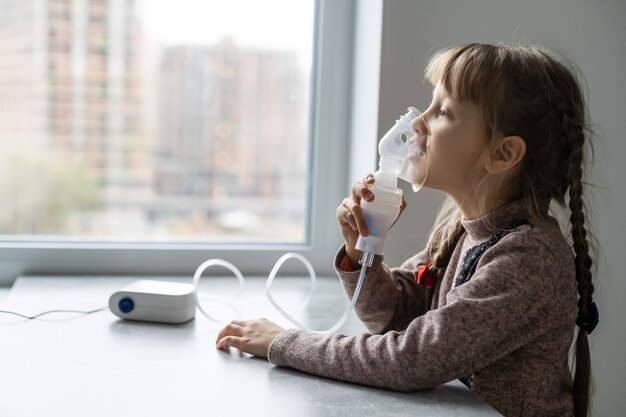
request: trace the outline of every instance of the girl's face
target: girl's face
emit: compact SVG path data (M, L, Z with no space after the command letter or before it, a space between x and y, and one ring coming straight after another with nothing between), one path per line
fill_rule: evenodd
M480 109L471 102L455 100L441 86L437 85L434 89L432 102L429 108L413 122L414 136L408 141L421 149L426 149L425 155L428 171L424 181L423 174L418 169L418 164L422 164L421 170L424 166L424 161L409 154L409 177L417 183L423 182L425 186L446 192L458 202L475 199L477 186L486 173L485 162L489 155L488 143L482 127Z

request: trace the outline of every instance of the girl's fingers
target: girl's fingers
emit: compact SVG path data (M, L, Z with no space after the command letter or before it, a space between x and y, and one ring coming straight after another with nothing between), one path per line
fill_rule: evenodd
M219 336L216 342L216 348L224 350L228 347L233 347L250 354L257 356L266 358L271 344L285 329L266 319L257 319L259 320L241 321L235 321L226 326Z
M371 185L375 182L375 178L373 174L369 173L363 178L362 182L367 185Z
M339 213L337 217L339 223L342 228L349 227L354 233L358 232L358 231L354 217L347 209L347 208L342 205L338 210Z
M349 209L345 203L342 203L342 206L340 208L340 213L338 217L341 226L348 226L354 232L358 232L358 228L354 216Z
M358 182L353 185L352 190L352 199L358 204L360 204L360 200L363 199L368 202L371 202L374 198L374 194L369 189L366 184L362 182Z
M216 341L218 342L222 339L229 336L243 336L243 331L242 322L240 322L233 320L221 330L218 334Z
M350 199L344 199L344 206L349 214L345 216L348 217L347 222L350 224L354 231L358 232L363 236L367 236L369 233L367 223L364 216L362 209L354 200Z
M369 173L359 182L354 183L352 189L352 195L355 201L360 202L361 197L370 203L374 198L374 194L367 188L375 183L375 179L373 174Z
M351 190L351 197L344 199L336 211L336 217L341 227L347 231L349 227L353 232L358 233L363 236L369 236L369 231L362 208L360 205L362 199L369 203L375 199L373 192L367 187L375 183L375 179L372 174L368 174L359 182L354 183Z
M243 350L243 345L244 343L242 338L241 337L233 336L226 336L220 339L219 339L216 345L217 349L224 349L227 347L234 347L238 349Z

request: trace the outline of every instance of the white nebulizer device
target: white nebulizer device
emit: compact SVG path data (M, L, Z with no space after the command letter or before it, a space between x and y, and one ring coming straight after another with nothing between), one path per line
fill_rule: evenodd
M372 264L374 257L382 254L384 242L387 232L398 217L402 206L402 190L397 187L397 179L402 179L412 184L414 191L418 191L425 181L428 168L426 153L427 143L419 142L425 138L413 133L413 122L422 114L416 109L410 106L407 113L399 118L394 125L379 142L379 169L374 173L375 183L369 187L374 195L374 200L370 202L364 200L360 201L369 229L369 236L359 236L355 247L362 252L359 278L349 306L336 324L327 330L314 332L321 333L331 333L336 331L343 325L358 299L368 267ZM124 319L179 323L193 319L195 307L210 320L217 321L208 315L198 301L197 290L200 277L207 268L213 266L221 266L230 269L238 279L240 284L239 293L243 290L243 276L235 266L223 260L210 258L196 269L192 284L161 283L152 281L142 281L131 285L112 295L110 301L111 311ZM270 288L282 264L289 259L294 258L302 262L308 270L312 283L309 293L299 310L305 308L315 290L316 282L315 272L306 258L299 254L287 253L280 258L273 268L266 283L266 290L269 301L282 315L299 328L307 328L281 308L271 295Z
M375 183L369 188L374 195L374 200L370 202L363 200L359 203L365 216L369 231L369 236L359 236L356 245L356 249L360 250L371 258L375 255L381 255L383 251L384 240L388 231L400 214L403 193L401 189L397 187L397 180L402 179L412 184L413 190L418 191L425 181L427 170L427 161L425 151L421 146L417 137L413 132L412 124L421 114L416 108L408 107L408 112L397 120L395 124L381 139L378 146L379 156L379 169L374 173Z
M109 307L112 313L119 317L127 320L148 321L174 324L187 322L194 318L196 307L194 296L195 289L193 284L150 280L140 280L132 283L111 295L109 299Z

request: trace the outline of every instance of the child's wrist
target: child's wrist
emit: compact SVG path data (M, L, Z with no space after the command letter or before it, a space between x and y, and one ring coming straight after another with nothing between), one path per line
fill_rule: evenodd
M359 262L361 255L361 251L354 249L355 248L350 249L346 246L346 255L342 263L342 267L344 264L349 265L350 272L358 270L361 268L360 262Z

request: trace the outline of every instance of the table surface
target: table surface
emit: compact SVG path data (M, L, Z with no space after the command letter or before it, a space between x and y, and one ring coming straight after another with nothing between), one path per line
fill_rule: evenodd
M433 389L411 393L402 393L331 380L287 368L275 367L265 360L236 351L226 352L215 350L215 336L222 326L197 313L195 319L185 324L177 325L124 321L107 310L90 315L56 314L29 321L0 313L0 416L26 416L211 416L234 415L273 416L414 416L418 415L439 416L496 416L500 414L456 380ZM0 308L30 314L52 309L70 309L89 310L107 305L110 295L138 277L19 277ZM275 312L265 294L265 280L260 278L248 279L243 294L234 302L235 308L203 299L203 294L226 296L236 290L236 279L212 277L201 280L199 296L205 310L226 322L234 318L249 318L267 317L288 328L288 322ZM318 329L331 327L348 305L337 278L319 278L317 290L308 308L297 316L306 325ZM287 310L295 309L306 294L310 285L308 279L283 277L275 281L272 294ZM340 332L351 336L364 332L364 327L352 314ZM160 280L179 281L176 277Z

